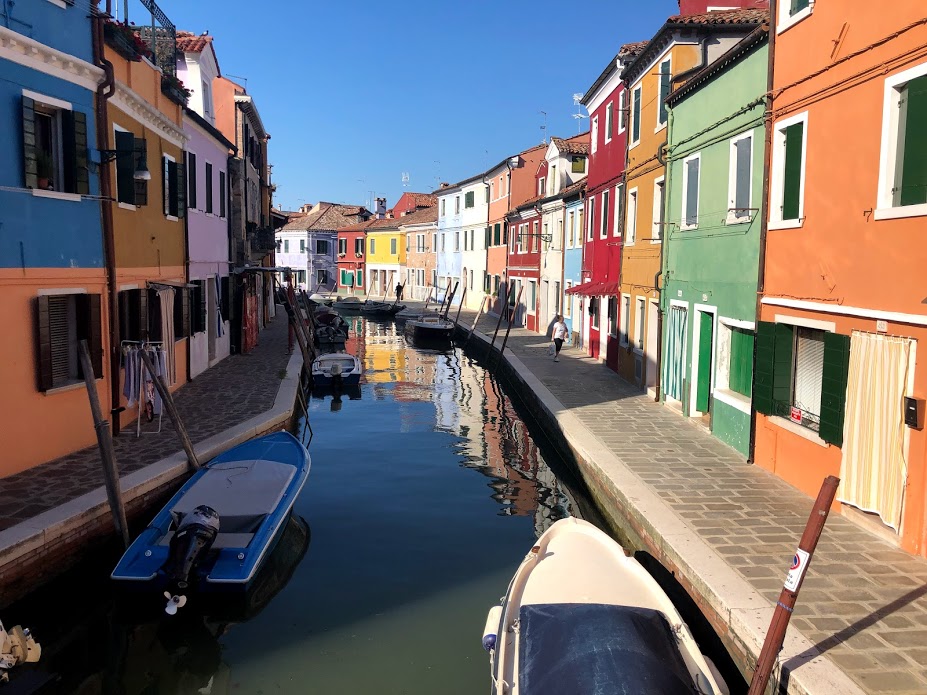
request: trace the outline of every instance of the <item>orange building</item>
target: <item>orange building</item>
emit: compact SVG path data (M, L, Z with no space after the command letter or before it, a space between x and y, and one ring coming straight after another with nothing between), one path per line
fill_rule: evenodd
M915 554L927 555L925 435L923 417L927 370L918 359L918 343L927 337L927 316L922 279L927 262L927 50L923 2L900 0L886 7L863 3L810 3L804 0L780 3L775 21L774 82L771 122L771 156L765 267L761 267L762 296L757 334L754 404L757 411L754 461L813 496L826 475L840 475L838 495L844 514Z

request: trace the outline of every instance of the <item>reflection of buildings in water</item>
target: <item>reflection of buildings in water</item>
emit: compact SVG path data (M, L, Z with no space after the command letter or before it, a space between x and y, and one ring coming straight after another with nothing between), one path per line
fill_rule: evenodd
M382 384L399 381L399 376L405 369L405 350L399 348L403 337L397 332L395 323L389 322L378 322L367 320L363 321L364 333L363 340L365 344L364 369L368 383ZM375 394L376 399L382 399L383 393Z

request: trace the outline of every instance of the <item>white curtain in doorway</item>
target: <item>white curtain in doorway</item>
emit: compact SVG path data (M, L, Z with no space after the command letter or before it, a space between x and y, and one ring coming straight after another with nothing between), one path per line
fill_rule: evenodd
M663 387L665 396L681 401L683 400L683 385L685 369L684 360L686 347L687 311L685 307L677 306L671 306L666 341L666 357L664 361L664 383Z
M846 409L840 478L837 499L866 511L879 514L885 524L899 532L907 477L907 466L904 455L903 399L907 386L913 340L891 336L854 331L851 337Z
M175 292L174 288L165 287L157 291L159 299L161 312L161 332L166 364L165 380L172 386L176 382L176 367L174 349L174 306Z

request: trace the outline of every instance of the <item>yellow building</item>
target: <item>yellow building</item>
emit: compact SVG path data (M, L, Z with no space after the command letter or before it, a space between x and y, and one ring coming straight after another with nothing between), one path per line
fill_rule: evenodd
M767 11L737 9L670 17L644 49L621 73L629 94L627 106L628 154L624 185L625 198L620 277L618 372L627 380L654 393L659 380L658 351L660 331L659 294L661 287L662 238L673 222L664 223L665 194L665 168L663 155L667 140L668 112L664 101L670 92L721 55L769 17Z
M375 221L367 230L366 264L367 274L367 286L371 297L386 296L395 296L396 285L401 283L405 275L407 241L405 233L400 231L401 218L389 218Z

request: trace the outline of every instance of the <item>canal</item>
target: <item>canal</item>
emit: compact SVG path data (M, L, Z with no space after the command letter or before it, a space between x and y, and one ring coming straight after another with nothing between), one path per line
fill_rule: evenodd
M571 514L602 524L580 483L534 423L526 420L515 401L480 363L457 348L443 352L413 349L394 325L355 318L348 347L366 365L362 387L339 398L323 393L307 394L305 411L293 432L308 444L313 466L287 530L253 590L242 601L192 603L175 619L164 618L152 604L115 596L107 576L120 554L115 546L91 552L77 568L6 611L4 622L29 626L43 646L43 660L32 670L16 669L9 692L33 692L39 683L49 680L42 693L171 695L192 693L468 694L489 692L489 660L480 647L480 635L488 608L499 601L514 571L537 536L557 520Z

